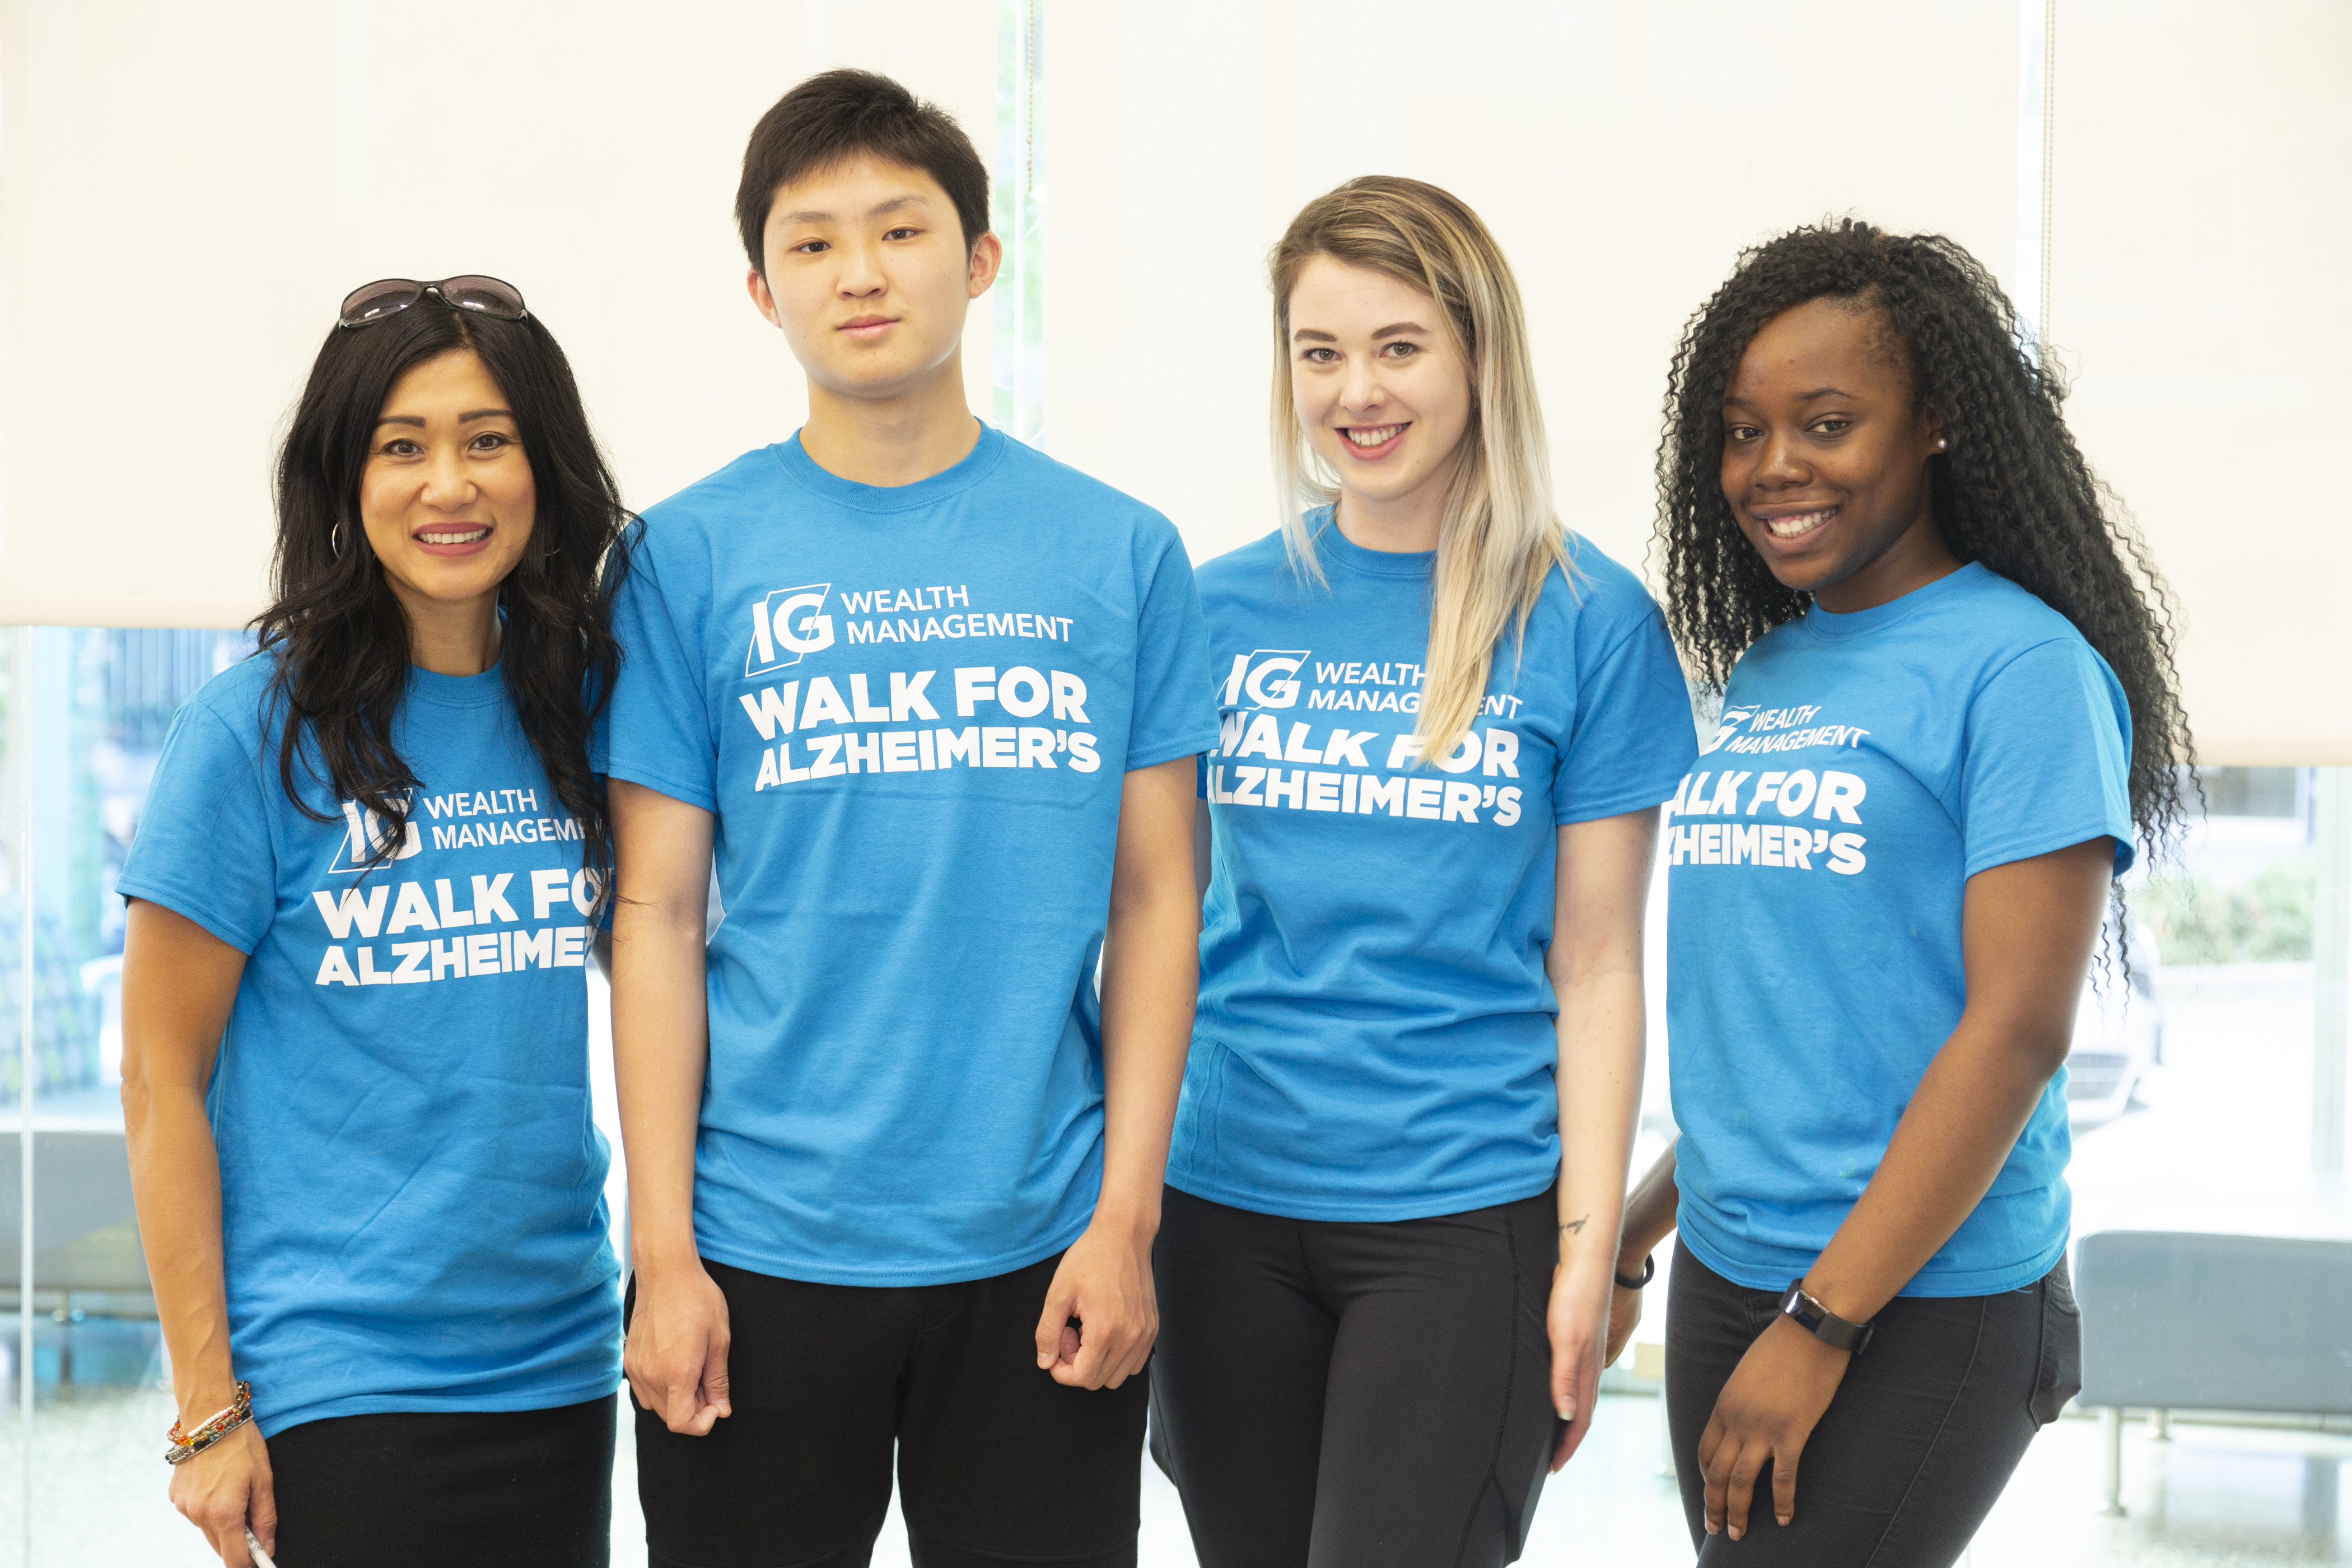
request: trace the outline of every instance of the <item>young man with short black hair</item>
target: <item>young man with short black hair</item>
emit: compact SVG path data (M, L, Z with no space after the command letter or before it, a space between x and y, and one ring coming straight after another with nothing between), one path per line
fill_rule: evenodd
M808 423L650 510L615 616L627 657L601 747L615 829L614 1030L636 1267L626 1352L652 1562L704 1567L865 1563L890 1498L893 1449L917 1563L1133 1563L1146 1380L1139 1376L1158 1328L1150 1258L1197 973L1192 758L1214 741L1202 620L1184 550L1165 518L976 422L964 405L959 344L964 312L997 273L984 165L952 120L883 77L835 70L793 88L753 131L738 205L753 300L808 374ZM705 951L705 901L714 849L725 918Z

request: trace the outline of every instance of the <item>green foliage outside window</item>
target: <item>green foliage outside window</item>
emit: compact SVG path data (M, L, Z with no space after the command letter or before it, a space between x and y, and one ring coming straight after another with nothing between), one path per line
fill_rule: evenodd
M2275 863L2242 886L2225 887L2212 879L2174 872L2154 878L2133 899L2135 912L2155 931L2167 965L2197 965L2311 960L2312 956L2316 861L2309 855Z

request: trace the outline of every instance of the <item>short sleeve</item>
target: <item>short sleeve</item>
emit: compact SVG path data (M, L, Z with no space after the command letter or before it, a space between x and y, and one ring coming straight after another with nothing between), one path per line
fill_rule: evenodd
M266 791L281 791L274 752L259 756L211 709L195 700L183 706L170 729L116 890L125 897L147 900L193 921L241 952L251 953L266 934L276 915L277 867Z
M1970 704L1955 816L1961 826L1966 876L2105 836L2115 838L2116 874L2131 867L2136 854L2128 802L2130 717L2126 695L2103 659L2084 643L2070 638L2042 643L2015 658L1982 684Z
M1125 768L1130 772L1183 756L1205 752L1215 742L1216 715L1208 668L1206 626L1190 562L1171 530L1151 567L1139 615L1132 706Z
M1687 688L1662 618L1654 605L1644 603L1644 614L1588 668L1580 668L1573 724L1553 782L1553 819L1559 825L1604 818L1668 801L1697 758Z
M708 811L717 811L715 755L701 664L684 639L655 567L647 542L640 535L628 575L614 599L612 623L622 650L621 668L592 744L592 766L609 777L634 783Z

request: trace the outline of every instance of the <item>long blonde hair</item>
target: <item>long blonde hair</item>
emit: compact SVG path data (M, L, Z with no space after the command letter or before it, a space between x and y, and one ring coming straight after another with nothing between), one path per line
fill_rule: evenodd
M1547 448L1519 295L1509 267L1486 226L1465 204L1437 186L1402 177L1368 176L1349 181L1307 205L1295 218L1270 256L1276 365L1271 408L1274 454L1286 543L1294 567L1318 582L1327 581L1299 506L1333 505L1339 495L1339 477L1315 449L1295 409L1289 311L1291 292L1307 263L1318 256L1386 274L1438 300L1471 380L1471 409L1445 503L1436 555L1424 679L1416 728L1427 759L1443 761L1459 746L1482 710L1496 646L1513 623L1522 646L1527 622L1554 566L1573 578L1569 536L1554 507Z

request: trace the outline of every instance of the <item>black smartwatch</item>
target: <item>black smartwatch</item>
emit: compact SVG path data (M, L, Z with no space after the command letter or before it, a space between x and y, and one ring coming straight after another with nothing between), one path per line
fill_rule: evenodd
M1779 1310L1828 1346L1859 1356L1867 1346L1874 1333L1874 1323L1851 1321L1831 1312L1803 1289L1802 1279L1792 1280L1779 1305Z

